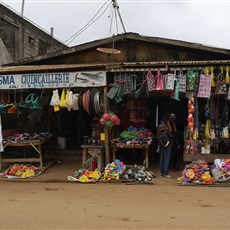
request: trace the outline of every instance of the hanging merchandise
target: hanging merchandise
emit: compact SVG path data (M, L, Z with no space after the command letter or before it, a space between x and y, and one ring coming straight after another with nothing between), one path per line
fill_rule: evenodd
M31 93L33 94L30 94L26 97L24 105L21 105L21 107L31 109L37 110L41 110L42 108L42 107L39 102L39 98L37 94Z
M168 73L167 75L164 75L165 85L165 90L172 90L172 91L174 90L175 80L176 80L175 78L175 74Z
M112 85L112 87L107 94L107 95L111 100L114 99L116 103L118 103L122 101L122 97L124 93L124 81L123 83L121 82L117 82L114 84L110 84L111 87Z
M137 89L134 95L136 100L137 99L138 99L145 90L146 86L146 81L145 80L143 81L142 82L139 88L140 89Z
M60 107L62 108L66 108L65 102L66 98L66 91L64 88L62 91L60 102Z
M211 78L211 87L215 87L216 85L215 81L214 68L213 66L210 66L210 70L211 74L210 72Z
M225 67L226 75L226 84L230 84L230 78L229 73L230 67L228 66Z
M198 72L192 69L188 70L186 78L186 89L189 91L194 91L196 92L198 90L198 86L199 82Z
M149 69L146 76L147 86L148 91L154 91L156 88L156 83L155 78L152 73L150 69Z
M211 76L209 74L209 67L206 67L205 70L205 72L202 71L200 75L200 77L199 88L197 97L206 98L210 98L211 90Z
M95 88L95 92L94 96L92 93L92 100L90 101L93 101L92 104L94 108L96 114L100 114L103 113L104 109L104 104L102 98L103 98L102 93L100 90L96 89Z
M79 94L77 93L75 94L73 94L73 110L79 110L78 104Z
M117 115L112 112L108 113L104 113L100 119L100 124L103 126L107 126L105 127L112 128L114 126L119 126L121 121L120 120Z
M67 90L65 104L65 106L68 110L69 112L72 108L73 110L73 92L69 90Z
M185 154L190 154L194 155L197 151L197 148L195 144L193 139L191 138L189 139L187 139L185 143Z
M186 93L186 75L185 73L184 75L182 70L180 70L177 76L177 79L179 79L179 92L184 93Z
M56 112L60 111L60 105L59 107L60 103L60 99L59 94L57 89L55 90L53 90L53 94L51 98L50 105L54 107L54 111Z
M219 94L218 95L222 94L226 94L227 92L226 77L225 79L224 72L224 68L222 65L220 68L220 72L217 76L216 86L215 90L215 94Z
M156 80L156 90L159 91L164 90L164 80L163 76L160 71L159 69L157 72L156 78L155 76Z
M46 91L42 91L39 99L40 103L42 106L45 106L49 105L50 97L44 92Z
M175 89L173 95L171 95L171 97L172 99L180 101L179 96L179 83L180 85L179 80L176 76L175 78Z
M194 117L194 129L193 140L197 140L199 132L199 116L198 105L198 101L196 97L195 99L195 103L194 110L195 108Z
M187 119L188 123L188 127L187 125L189 133L191 135L195 134L194 133L194 117L193 117L195 110L194 106L195 102L193 97L191 97L188 101L188 117Z

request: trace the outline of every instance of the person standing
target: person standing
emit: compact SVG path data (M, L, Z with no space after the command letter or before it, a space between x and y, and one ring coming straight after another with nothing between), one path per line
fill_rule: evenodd
M168 124L167 126L167 121L162 120L160 124L157 129L157 136L158 146L160 153L160 171L162 176L166 178L171 178L171 176L169 174L169 165L171 154L171 149L172 143L171 134L169 128Z
M170 134L171 132L172 140L173 144L171 150L170 167L170 171L173 172L177 171L177 166L179 154L179 143L177 134L176 119L176 115L173 113L172 112L168 118L167 123L167 124L169 128Z

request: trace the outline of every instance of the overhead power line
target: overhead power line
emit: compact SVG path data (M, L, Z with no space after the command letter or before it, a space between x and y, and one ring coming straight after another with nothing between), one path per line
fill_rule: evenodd
M105 13L108 8L112 3L110 2L104 10L98 17L98 15L103 8L110 0L106 0L108 1L104 3L93 17L91 18L89 22L84 25L86 26L83 26L80 30L65 41L63 42L68 44L66 45L68 45L73 42L76 38L78 36L83 32L96 21Z

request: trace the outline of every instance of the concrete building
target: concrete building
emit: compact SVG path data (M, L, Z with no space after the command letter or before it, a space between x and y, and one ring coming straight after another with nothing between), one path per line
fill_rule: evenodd
M8 8L4 5L0 3L0 38L7 49L14 63L20 60L39 55L41 55L59 50L65 49L68 47L53 37L53 29L51 29L51 34L49 34L28 20L22 17L17 13Z

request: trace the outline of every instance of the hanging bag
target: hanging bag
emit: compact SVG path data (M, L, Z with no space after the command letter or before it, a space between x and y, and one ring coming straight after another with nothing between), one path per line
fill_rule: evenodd
M198 72L193 70L194 69L189 69L191 70L188 70L186 77L186 85L187 91L195 91L195 93L198 89L199 80L198 76Z
M199 88L197 97L206 98L210 98L211 90L211 75L210 77L208 69L207 67L204 74L203 70L200 75L200 77Z
M155 78L152 73L150 69L149 69L146 76L147 86L147 90L150 91L154 91L156 89L156 85Z
M175 80L175 74L168 73L168 74L164 76L165 80L165 90L174 90L175 82L176 78Z
M163 76L160 71L160 70L157 71L156 80L156 90L159 91L163 91L164 89L164 80Z
M224 68L222 65L220 68L220 72L217 76L217 80L216 85L215 94L219 95L226 94L227 94L226 76L224 76Z
M179 79L179 92L184 93L186 93L186 74L184 74L182 70L180 71L179 72L177 76L177 79Z

